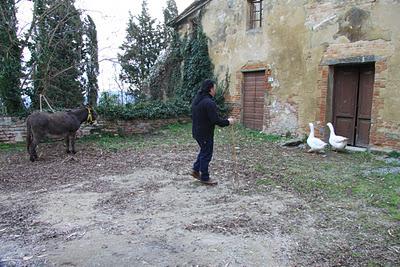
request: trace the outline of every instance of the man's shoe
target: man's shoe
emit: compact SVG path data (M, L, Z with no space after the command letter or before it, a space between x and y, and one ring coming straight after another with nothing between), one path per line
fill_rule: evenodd
M200 182L206 185L217 185L218 183L217 181L213 179L208 179L210 180L200 180Z
M191 176L198 180L200 180L200 173L197 171L193 170L190 174Z

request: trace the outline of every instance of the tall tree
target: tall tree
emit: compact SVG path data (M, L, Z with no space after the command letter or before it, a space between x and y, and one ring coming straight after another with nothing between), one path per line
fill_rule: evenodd
M23 106L21 96L20 82L21 72L21 54L22 52L19 41L17 37L17 24L15 0L1 0L0 3L0 101L5 108L7 113L14 114L23 111Z
M96 26L92 18L88 15L85 19L85 39L84 43L85 49L85 69L86 77L85 86L88 105L89 104L92 106L96 106L98 97L98 90L99 90L97 77L99 74L98 49L97 33Z
M127 30L126 39L120 48L124 52L118 55L119 61L121 65L122 69L120 77L125 83L129 84L130 91L137 97L142 97L145 93L145 82L149 75L150 71L154 64L163 46L162 37L162 32L159 25L156 25L156 20L150 17L147 6L147 0L143 0L141 14L135 17L130 14Z
M174 97L177 89L181 87L181 67L183 59L181 50L182 44L177 34L174 34L175 39L171 40L164 52L160 56L157 60L155 65L150 73L150 76L148 80L148 85L150 96L152 100L166 100Z
M165 100L174 96L175 89L180 87L180 80L181 62L182 60L180 50L180 43L178 32L167 24L178 15L178 12L175 0L167 0L167 7L163 9L164 19L163 28L162 26L163 42L162 49L164 49L162 53L161 53L151 71L147 81L147 86L150 97L153 100Z
M174 37L177 33L173 27L167 26L168 23L178 16L178 11L177 6L175 0L167 0L167 6L164 10L163 8L164 22L163 27L164 35L164 39L167 47L172 41L173 41Z
M83 70L82 66L83 40L82 41L83 27L80 17L80 12L74 7L74 0L34 0L34 20L37 22L33 31L32 38L33 42L30 46L32 57L30 66L33 68L33 87L30 94L34 108L38 108L39 94L45 95L56 108L71 108L83 103L83 99L85 90L80 82Z

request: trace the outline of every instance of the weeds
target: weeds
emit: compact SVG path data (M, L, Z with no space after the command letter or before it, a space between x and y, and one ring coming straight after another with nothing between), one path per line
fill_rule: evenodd
M390 151L392 152L388 153L388 156L392 158L400 158L400 152L396 151Z
M0 143L0 151L21 151L26 150L26 144L21 142L22 143L10 144Z

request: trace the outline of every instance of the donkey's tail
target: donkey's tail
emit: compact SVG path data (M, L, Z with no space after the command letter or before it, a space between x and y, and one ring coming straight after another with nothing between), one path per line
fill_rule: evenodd
M30 121L28 116L28 118L26 123L27 125L27 134L26 139L27 149L29 153L29 149L32 142L32 131Z

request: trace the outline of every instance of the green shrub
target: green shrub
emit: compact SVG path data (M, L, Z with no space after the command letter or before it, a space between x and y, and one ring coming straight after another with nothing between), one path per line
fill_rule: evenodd
M103 117L109 119L120 119L124 120L141 119L164 119L181 117L190 115L190 106L183 101L179 99L172 99L165 102L159 101L153 101L141 102L134 104L119 105L118 102L110 101L100 101L96 111Z
M400 158L400 152L396 151L391 151L392 152L388 153L388 156L394 158Z

